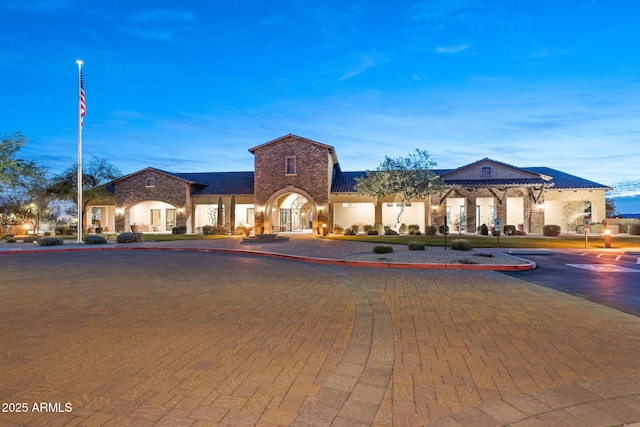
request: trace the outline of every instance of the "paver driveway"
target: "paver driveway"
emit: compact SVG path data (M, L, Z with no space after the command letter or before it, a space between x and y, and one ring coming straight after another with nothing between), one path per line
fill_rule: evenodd
M2 412L1 425L388 425L505 425L513 422L576 425L618 425L640 420L640 319L563 294L492 272L412 271L331 267L252 257L203 253L128 252L2 255L0 286L0 398L3 403L28 403L27 413ZM34 412L33 404L44 401L53 412Z

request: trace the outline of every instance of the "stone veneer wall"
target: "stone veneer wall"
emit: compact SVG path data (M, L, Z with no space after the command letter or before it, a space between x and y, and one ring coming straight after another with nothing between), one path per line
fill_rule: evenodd
M258 209L264 207L274 193L287 188L297 188L309 194L317 205L322 205L326 208L317 213L317 221L329 223L328 210L330 184L329 171L332 167L330 154L327 148L309 141L294 136L290 136L261 147L254 151L254 184L256 211L256 226L263 226L265 219ZM296 175L285 175L285 160L287 156L296 156Z
M115 226L117 231L127 231L129 210L133 206L138 203L151 200L162 201L175 206L177 210L184 209L184 211L177 213L176 226L186 226L189 218L192 216L192 206L190 192L190 184L184 180L152 170L144 170L120 181L115 184L115 189L116 198L115 203L116 209L125 208L124 214L116 214L116 222ZM146 187L147 178L155 178L155 187ZM187 230L189 233L193 230Z

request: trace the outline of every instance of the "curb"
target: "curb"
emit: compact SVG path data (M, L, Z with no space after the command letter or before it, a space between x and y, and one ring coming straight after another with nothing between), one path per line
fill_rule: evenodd
M531 261L522 259L528 264L515 265L493 264L434 264L403 263L343 260L308 257L301 256L246 250L215 248L167 248L137 247L131 246L127 247L108 247L86 248L52 249L33 249L0 251L0 255L32 254L36 253L83 252L117 251L136 250L163 251L217 253L258 256L315 264L339 266L373 268L402 269L438 270L464 270L487 271L521 271L532 270L536 268L536 264Z

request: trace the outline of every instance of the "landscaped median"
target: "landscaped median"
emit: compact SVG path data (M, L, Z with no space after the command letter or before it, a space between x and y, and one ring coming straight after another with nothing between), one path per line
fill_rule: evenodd
M499 240L494 236L483 236L475 234L448 234L447 239L447 246L452 240L462 238L469 241L474 248L537 248L560 249L585 249L585 236L575 234L547 237L538 235L520 236L500 236ZM425 244L430 247L442 247L446 244L442 235L436 236L388 235L362 235L348 236L331 234L325 237L326 239L388 244L395 244L406 245L413 242ZM612 248L640 248L640 237L626 234L612 235ZM597 249L605 247L604 235L588 235L586 248Z

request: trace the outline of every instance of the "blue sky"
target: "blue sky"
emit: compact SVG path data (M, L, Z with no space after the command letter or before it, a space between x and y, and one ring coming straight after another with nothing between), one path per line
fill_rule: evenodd
M3 24L0 28L0 133L20 131L30 139L21 156L39 161L54 174L77 161L77 59L83 59L87 109L83 135L84 157L107 157L126 174L150 166L175 172L253 170L253 158L247 149L291 132L336 147L343 170L375 169L384 155L403 156L417 148L429 150L441 168L457 167L487 157L518 166L547 166L613 186L619 211L640 213L640 2L634 0L512 1L467 0L347 1L142 1L4 0L0 5Z

